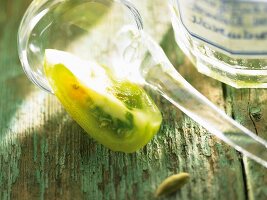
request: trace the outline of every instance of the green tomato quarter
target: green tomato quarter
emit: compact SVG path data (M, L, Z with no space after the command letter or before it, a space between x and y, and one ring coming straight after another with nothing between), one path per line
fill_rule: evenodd
M136 151L146 145L159 130L162 120L161 113L153 101L148 95L143 88L138 85L127 80L115 80L106 72L105 68L95 63L82 60L68 53L56 50L46 50L44 66L45 72L50 85L53 91L66 110L79 125L91 136L100 143L114 151L120 151L128 153Z

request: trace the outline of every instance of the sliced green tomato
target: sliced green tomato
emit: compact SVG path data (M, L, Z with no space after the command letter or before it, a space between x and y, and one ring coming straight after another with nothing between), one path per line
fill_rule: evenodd
M144 90L139 86L126 80L117 81L110 77L110 72L107 72L104 67L88 61L84 61L68 53L55 50L46 50L44 68L50 84L54 92L67 111L80 126L91 136L100 143L114 151L120 151L130 153L139 149L148 143L159 129L162 119L160 112L154 103Z

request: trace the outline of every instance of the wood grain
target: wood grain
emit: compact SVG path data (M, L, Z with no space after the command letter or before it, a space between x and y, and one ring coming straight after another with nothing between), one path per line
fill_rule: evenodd
M267 89L240 89L240 90L228 87L227 88L227 97L229 101L229 106L232 110L233 116L237 121L262 137L267 139L267 109ZM246 182L249 199L267 199L267 169L258 164L251 160L244 158L243 162L244 168L244 173L246 177Z
M233 149L215 138L204 129L191 120L164 99L151 91L149 92L156 102L162 112L164 120L160 131L144 149L132 154L125 154L111 151L98 144L87 135L65 112L55 97L44 92L29 82L21 69L17 54L16 41L16 35L20 19L30 1L24 0L1 0L0 9L0 142L0 199L127 199L153 199L156 188L165 177L182 171L190 173L191 179L182 189L175 194L164 199L199 199L255 199L263 200L267 199L267 173L266 169L249 160L243 158ZM141 13L146 17L149 31L158 41L162 39L162 46L173 63L185 78L213 102L242 124L266 138L267 100L267 90L236 90L198 73L175 44L171 30L166 32L168 24L165 1L146 1L136 0L138 8L142 8Z

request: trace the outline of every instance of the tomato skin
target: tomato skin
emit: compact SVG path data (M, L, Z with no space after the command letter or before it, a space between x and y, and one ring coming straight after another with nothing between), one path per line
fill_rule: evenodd
M55 64L51 65L46 61L44 67L49 82L55 94L67 111L78 124L91 136L100 143L112 150L128 153L134 152L146 145L159 130L162 119L161 114L157 107L144 90L139 86L128 81L117 81L111 80L109 85L106 89L105 93L98 91L94 88L89 87L79 79L63 64Z

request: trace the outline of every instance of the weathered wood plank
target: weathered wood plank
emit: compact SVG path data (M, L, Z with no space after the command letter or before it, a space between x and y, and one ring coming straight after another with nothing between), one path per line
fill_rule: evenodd
M191 173L191 180L182 190L167 199L247 199L245 185L249 186L249 197L256 199L265 199L266 190L266 172L250 161L245 167L248 178L244 180L241 158L233 149L216 139L170 104L164 99L154 93L150 92L163 113L164 121L160 131L154 139L144 149L132 154L117 153L108 150L94 141L71 119L53 96L45 93L31 84L21 70L16 51L16 34L19 21L29 1L25 0L2 0L0 8L0 115L0 199L144 199L153 199L155 188L167 176L182 171ZM246 101L250 100L252 106L258 107L258 102L262 112L260 121L253 122L260 127L258 132L264 134L266 128L264 124L265 96L253 100L247 99L238 100L244 96L235 91L231 94L226 96L226 105L221 83L199 74L176 46L171 32L168 32L162 44L171 60L187 80L216 104L231 113L233 107L236 118L247 126L249 124L240 118L245 112L241 109L246 109ZM142 9L141 13L146 17L147 30L159 40L164 30L160 24L167 23L166 8L166 3L160 0L155 1L147 0L144 7L141 0L136 0L138 7ZM256 108L254 116L258 116ZM248 184L243 183L248 180Z
M187 197L183 196L184 199L192 199L196 198L203 199L246 199L246 194L242 174L242 169L239 158L235 151L230 147L213 137L211 134L184 115L180 115L180 118L171 117L172 119L168 118L168 125L171 125L172 120L175 120L175 128L180 127L179 136L180 134L184 141L177 140L176 143L181 145L185 145L186 149L182 152L182 156L186 156L183 164L193 177L194 181L187 192ZM224 110L225 105L221 83L198 73L187 58L183 58L184 56L174 43L172 35L170 33L167 37L169 41L166 42L164 46L165 51L174 65L176 63L180 64L178 71L195 87L215 104ZM235 185L235 187L228 187L231 185Z
M229 87L227 87L227 97L230 102L228 106L231 107L234 118L240 123L247 127L254 132L265 139L267 139L267 89L240 89L240 90ZM248 195L249 195L249 199L267 199L267 169L263 167L251 160L244 158L245 175L246 175Z
M22 72L17 58L16 43L16 39L17 25L20 17L25 9L25 5L22 5L27 1L1 1L0 6L0 72L0 98L1 96L0 105L0 159L0 199L10 199L13 185L19 175L19 161L21 153L20 144L18 140L12 138L12 134L9 130L9 126L8 125L17 109L21 105L23 100L27 93L26 85L28 82L24 77L16 79L16 77L21 77ZM20 88L18 88L20 84Z

